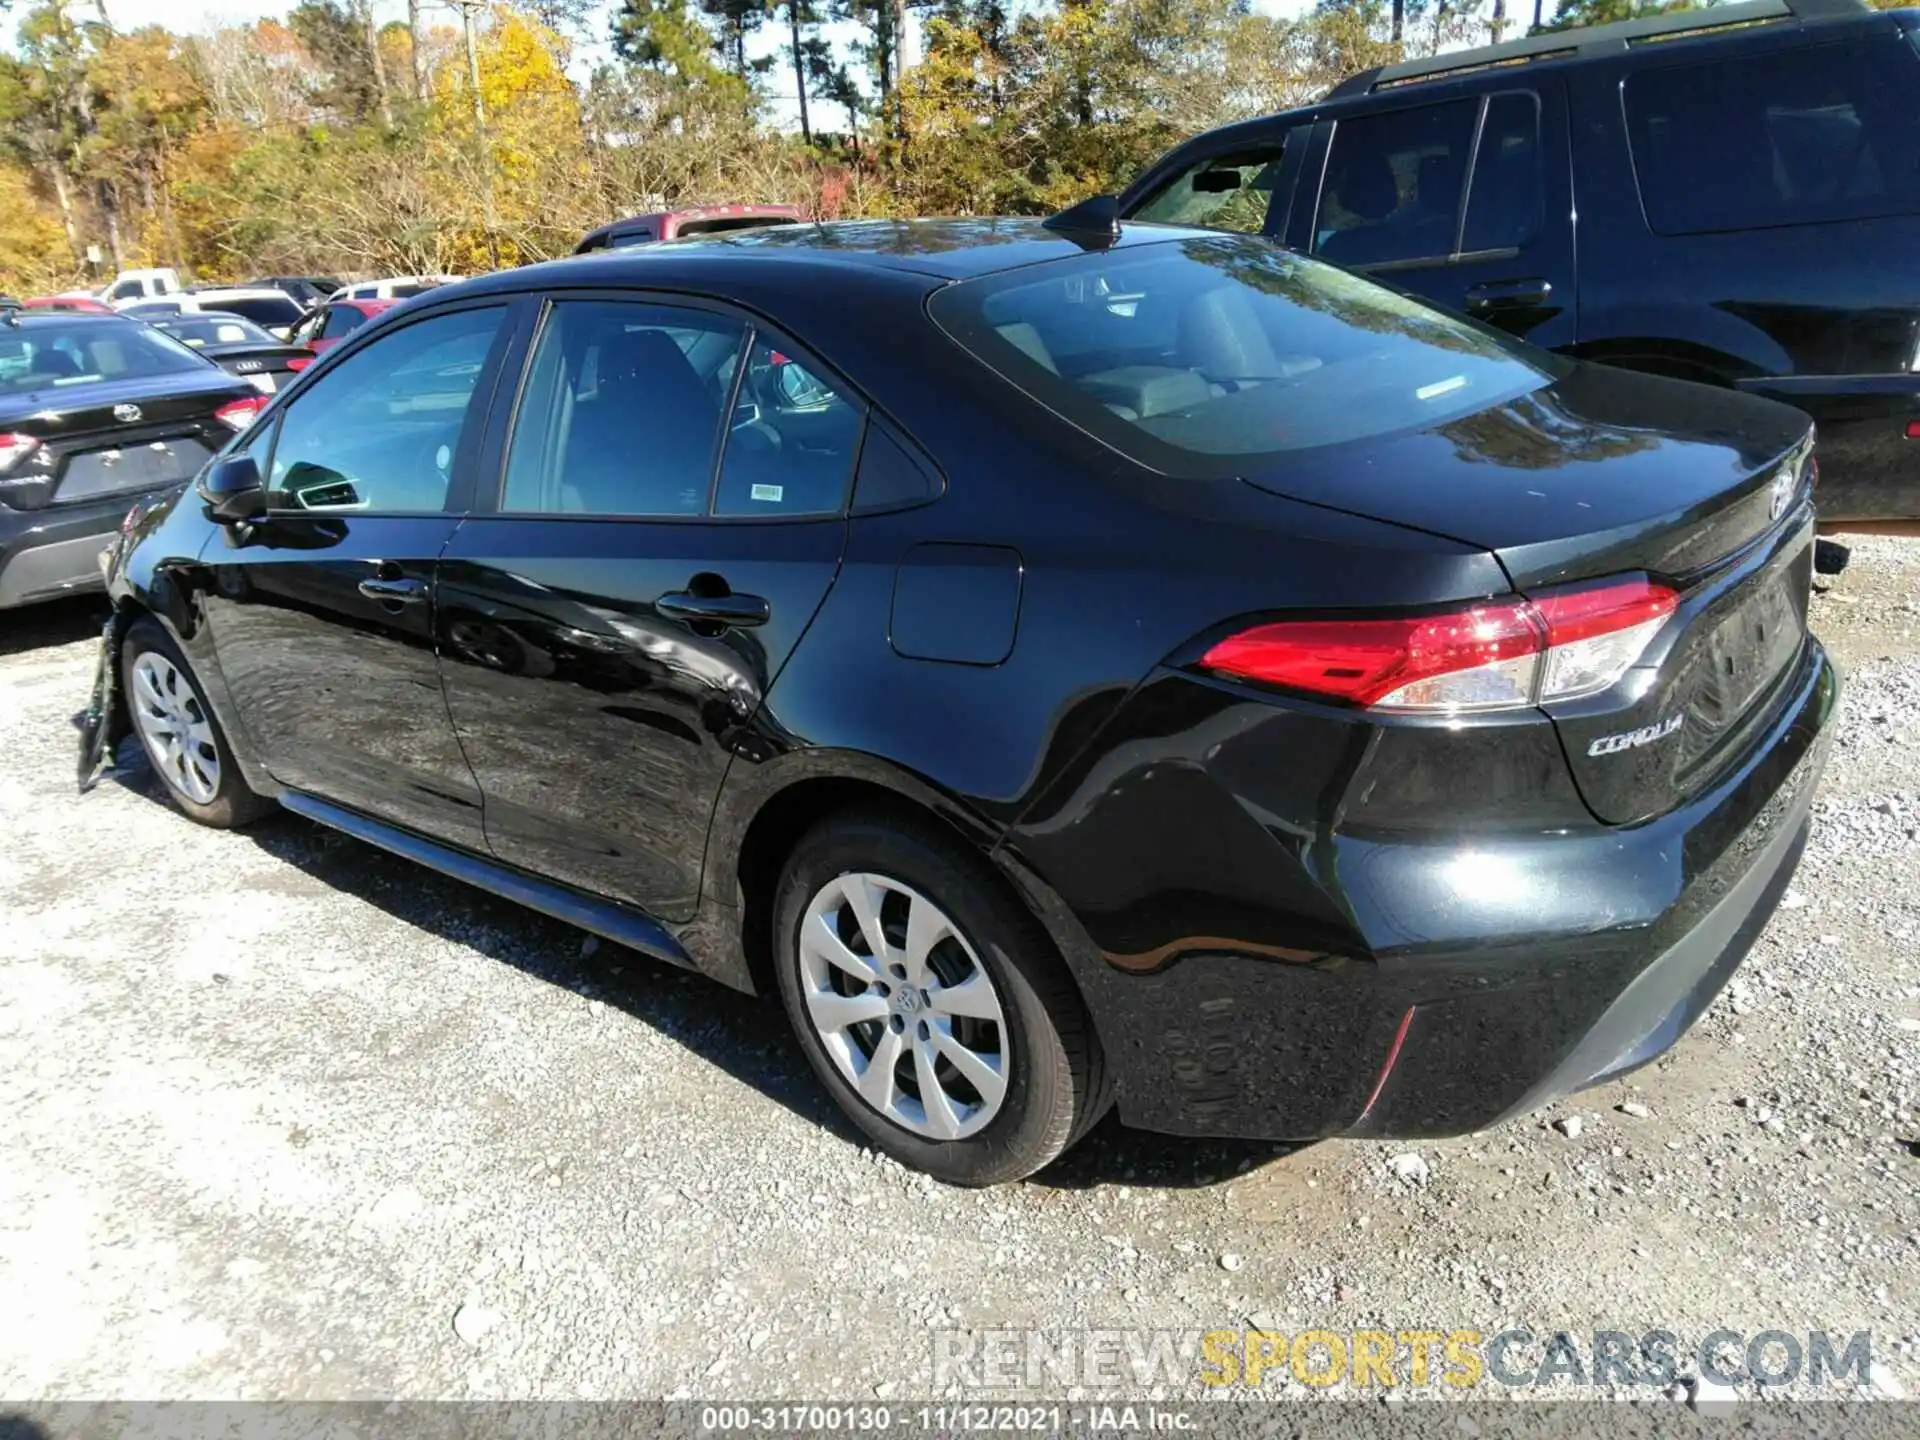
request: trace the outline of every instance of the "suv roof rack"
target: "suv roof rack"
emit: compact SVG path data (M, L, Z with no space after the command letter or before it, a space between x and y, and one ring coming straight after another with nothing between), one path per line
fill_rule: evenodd
M1637 43L1785 19L1805 20L1866 14L1869 8L1860 0L1742 0L1732 3L1559 32L1545 32L1512 41L1372 68L1348 78L1325 95L1326 100L1341 99L1399 86L1488 68L1620 51Z

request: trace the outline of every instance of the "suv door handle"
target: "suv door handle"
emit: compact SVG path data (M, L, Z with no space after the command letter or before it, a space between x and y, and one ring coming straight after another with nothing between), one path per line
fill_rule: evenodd
M1467 310L1479 312L1537 306L1545 303L1552 295L1553 287L1546 278L1535 277L1508 281L1479 283L1469 288L1466 294Z
M426 599L428 587L425 582L415 578L369 578L358 583L359 594L367 598L388 603L411 603Z
M705 596L683 591L664 594L655 602L658 613L673 620L736 627L753 627L767 623L770 618L770 604L765 598L751 595L731 594Z

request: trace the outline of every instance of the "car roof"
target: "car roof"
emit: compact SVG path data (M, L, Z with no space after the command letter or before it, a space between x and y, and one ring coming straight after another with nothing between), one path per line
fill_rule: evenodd
M953 281L1081 254L1090 249L1122 248L1182 238L1218 238L1217 233L1192 228L1129 222L1116 237L1077 238L1029 217L928 220L867 220L805 223L696 236L672 245L598 251L459 282L461 295L549 287L575 288L600 282L697 284L748 268L849 268L911 273L940 281Z
M381 313L397 305L399 301L388 298L364 297L347 297L330 300L328 304L352 308L370 316Z
M8 320L0 322L0 331L10 324L26 327L55 324L133 324L142 323L121 312L104 313L87 311L60 311L45 309L29 310L10 311Z
M1732 3L1589 27L1578 27L1356 72L1317 99L1289 109L1209 129L1168 150L1126 188L1132 196L1144 182L1164 177L1167 160L1197 151L1230 148L1239 137L1251 145L1272 143L1275 124L1290 126L1448 97L1446 93L1455 83L1471 92L1521 83L1535 74L1577 67L1624 55L1656 62L1696 46L1729 47L1788 35L1814 41L1837 29L1876 23L1916 27L1914 11L1877 11L1855 0L1738 0Z

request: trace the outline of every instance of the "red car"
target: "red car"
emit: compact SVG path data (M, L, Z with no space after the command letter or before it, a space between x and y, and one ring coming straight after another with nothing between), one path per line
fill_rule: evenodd
M401 302L396 300L355 299L331 301L317 307L295 327L290 336L291 343L305 348L317 356L369 321ZM310 358L292 360L290 369L301 371L313 362Z
M736 230L800 222L808 218L803 208L789 205L770 204L701 207L627 217L590 231L573 250L577 254Z
M114 313L111 307L86 295L63 295L31 297L22 302L25 308L65 312L109 314Z

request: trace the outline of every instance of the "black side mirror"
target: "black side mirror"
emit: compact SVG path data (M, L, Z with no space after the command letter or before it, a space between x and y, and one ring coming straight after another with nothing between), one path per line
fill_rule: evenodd
M219 523L232 525L255 519L266 510L266 494L256 461L249 454L237 454L214 462L203 474L198 485L198 493L207 503L210 516Z

